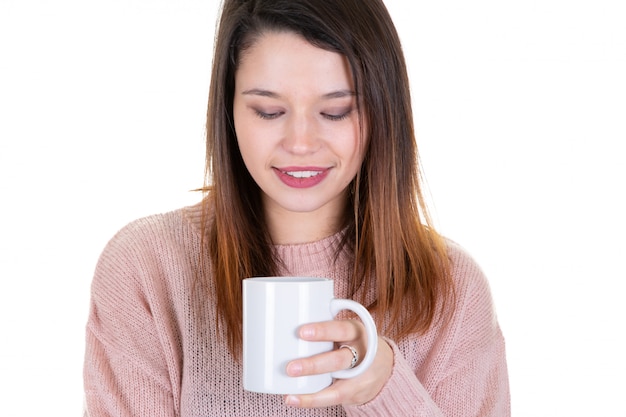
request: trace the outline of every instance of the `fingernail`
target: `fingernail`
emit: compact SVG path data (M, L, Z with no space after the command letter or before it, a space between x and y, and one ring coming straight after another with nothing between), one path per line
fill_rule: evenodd
M304 326L300 328L300 337L306 339L313 337L315 335L315 331L314 328L306 326Z
M287 369L287 374L290 376L299 376L302 372L302 365L297 362L292 363L288 364Z
M297 396L289 395L285 397L285 404L289 406L297 406L301 403L300 402Z

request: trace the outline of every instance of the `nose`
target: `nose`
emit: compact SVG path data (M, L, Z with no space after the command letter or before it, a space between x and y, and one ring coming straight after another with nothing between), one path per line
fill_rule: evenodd
M311 117L304 114L292 114L287 121L285 133L283 140L283 146L285 150L293 154L303 155L312 153L319 149L321 143L319 138L315 120Z

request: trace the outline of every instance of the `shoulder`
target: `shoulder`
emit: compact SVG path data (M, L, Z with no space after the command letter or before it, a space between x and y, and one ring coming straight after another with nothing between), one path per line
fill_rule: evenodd
M448 256L450 263L450 271L457 291L465 292L470 290L482 292L488 294L490 290L488 280L482 268L471 254L462 246L458 243L450 239L446 239L446 244Z
M134 220L123 227L111 238L102 251L96 265L92 279L90 295L91 301L90 328L101 335L115 333L112 329L121 325L119 321L131 317L138 323L148 323L153 310L166 305L175 306L171 302L173 293L179 293L193 275L189 272L195 263L191 260L199 256L199 245L200 239L187 217L189 208L183 208L173 211L148 216ZM107 326L112 326L107 330L102 330Z
M479 265L466 248L457 242L446 237L445 242L449 259L450 260L454 270L464 270L466 269L471 270L480 269Z
M168 342L170 336L180 334L175 321L179 310L185 306L176 296L185 283L182 274L190 256L186 248L193 244L192 232L185 217L185 208L172 211L139 218L127 224L114 234L103 250L97 263L91 283L90 310L87 327L92 336L91 343L105 346L113 361L128 363L135 361L143 361L148 357L162 359L161 345Z
M148 274L159 268L165 263L171 263L172 256L179 257L187 252L187 248L194 246L200 241L198 232L192 226L188 214L194 210L190 206L164 213L156 214L137 219L127 224L114 234L102 251L96 266L93 285L97 286L113 280L119 285L137 285L142 275Z
M499 340L501 336L488 279L480 266L467 250L454 241L447 240L448 252L451 265L451 271L455 286L455 310L453 314L456 329L454 333L457 339L456 344L466 351L482 350L491 345L494 340Z
M194 235L197 231L192 225L196 209L193 205L192 207L186 207L164 213L154 214L131 221L115 233L104 248L103 255L112 252L117 254L126 253L136 253L148 248L157 249L165 243L178 241L182 239L192 237L188 234Z
M122 244L140 241L154 237L162 236L179 228L183 219L184 209L179 209L170 212L155 214L137 219L130 222L121 228L111 239L108 246L122 243Z

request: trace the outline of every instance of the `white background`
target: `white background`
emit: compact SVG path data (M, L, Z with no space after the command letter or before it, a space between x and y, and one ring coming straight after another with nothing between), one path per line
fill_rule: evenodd
M488 274L507 345L514 415L519 417L626 416L624 400L626 365L625 251L624 152L626 133L626 15L621 0L416 1L388 0L387 4L401 34L412 78L418 141L439 230L468 248ZM109 238L123 225L138 217L195 203L200 195L188 191L202 185L204 153L204 119L217 1L203 0L0 0L0 404L2 416L80 415L82 408L82 364L90 280L98 255Z

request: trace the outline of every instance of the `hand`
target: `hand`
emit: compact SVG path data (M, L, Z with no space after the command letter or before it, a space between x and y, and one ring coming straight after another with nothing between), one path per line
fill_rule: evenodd
M393 363L393 352L391 348L383 339L379 337L378 349L373 364L362 374L352 379L336 379L333 384L318 393L302 395L286 395L285 404L303 408L322 407L337 405L353 405L366 403L371 400L379 393L391 374ZM335 320L326 322L308 324L303 326L299 330L299 335L303 340L314 341L334 341L338 346L344 344L352 346L357 350L361 358L365 356L367 346L366 333L363 325L357 320ZM353 357L351 350L343 348L306 358L291 361L287 366L287 374L292 377L327 373L349 368Z

